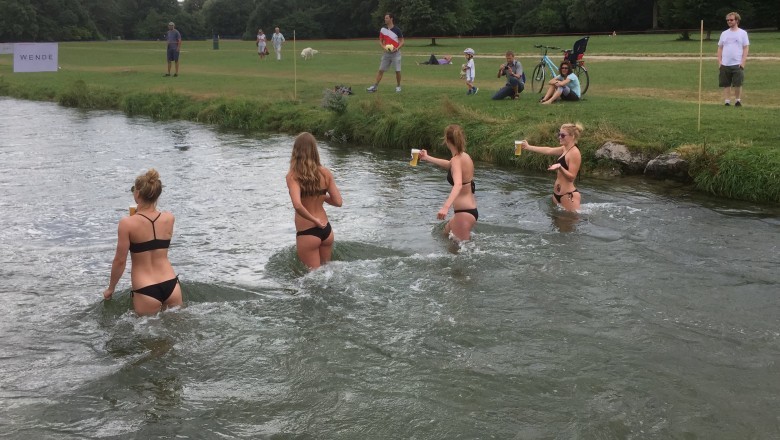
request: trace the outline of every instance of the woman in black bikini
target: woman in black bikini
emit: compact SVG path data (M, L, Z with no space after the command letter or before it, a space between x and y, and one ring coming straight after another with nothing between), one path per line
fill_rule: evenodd
M444 134L444 141L452 156L450 160L440 159L430 156L425 149L420 151L420 160L427 161L448 170L447 180L453 186L450 194L437 214L437 218L442 220L446 217L450 207L454 206L454 216L446 225L444 231L445 235L449 235L450 231L460 241L469 240L472 229L478 219L478 214L475 195L474 166L472 159L465 151L466 143L465 135L461 127L453 124L446 127Z
M323 206L324 202L339 208L342 204L342 198L330 171L321 165L315 138L311 133L303 132L294 141L289 171L286 178L290 196L295 211L296 243L297 252L300 259L309 269L315 269L331 260L334 235Z
M165 308L182 305L182 294L178 279L168 259L168 249L173 232L175 218L171 213L158 211L156 205L162 190L162 186L158 172L154 169L150 169L144 174L137 177L131 191L137 204L136 214L121 219L118 228L118 239L116 251L112 266L109 286L103 293L105 299L110 299L125 269L129 250L132 263L131 278L133 307L138 315L153 315Z
M558 135L560 147L546 147L532 146L523 142L522 149L543 154L559 156L558 160L547 169L556 172L556 180L554 185L553 200L556 206L560 206L567 211L578 211L581 203L581 195L574 185L581 163L581 156L580 151L576 143L583 129L582 124L562 124Z

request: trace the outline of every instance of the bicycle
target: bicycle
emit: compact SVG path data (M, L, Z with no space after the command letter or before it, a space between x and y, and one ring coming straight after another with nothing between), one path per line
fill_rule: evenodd
M554 62L547 55L549 49L556 50L560 50L566 54L566 60L570 52L554 46L535 45L534 47L539 48L543 50L542 57L539 63L535 67L531 79L531 90L541 93L546 84L545 77L548 71L552 79L559 74L558 68ZM580 82L581 96L585 95L589 87L589 75L583 60L578 57L575 65L573 62L573 71L577 76Z

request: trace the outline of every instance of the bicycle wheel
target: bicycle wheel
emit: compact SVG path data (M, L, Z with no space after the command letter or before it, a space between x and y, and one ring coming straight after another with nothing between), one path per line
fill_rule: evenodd
M531 90L536 92L540 94L544 86L545 80L545 66L543 63L539 63L534 69L531 79Z
M587 70L584 65L580 65L576 68L575 72L580 82L581 96L584 96L587 91L589 87L589 75Z

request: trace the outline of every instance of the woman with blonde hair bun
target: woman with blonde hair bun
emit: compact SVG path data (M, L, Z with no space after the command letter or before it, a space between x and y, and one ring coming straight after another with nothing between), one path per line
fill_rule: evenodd
M321 165L316 140L311 133L303 132L296 137L293 146L289 169L286 180L292 204L295 211L296 243L297 253L301 261L310 269L315 269L331 260L334 237L333 231L323 206L324 203L338 207L342 206L342 197L330 170Z
M157 211L157 201L162 191L162 185L158 172L154 169L149 169L146 173L137 177L131 191L137 205L135 213L120 220L118 227L118 238L115 256L113 260L109 285L103 294L106 300L111 299L117 285L126 267L127 255L129 250L132 263L131 278L133 308L138 315L153 315L166 308L182 305L182 293L178 279L168 258L168 250L173 232L175 217L169 212Z
M551 171L556 171L556 178L552 196L554 204L568 211L578 211L581 204L581 195L574 184L581 165L581 155L577 142L583 130L583 126L579 123L569 123L561 125L558 135L560 146L556 147L549 147L533 146L524 141L521 149L547 155L559 156L557 161L547 169Z

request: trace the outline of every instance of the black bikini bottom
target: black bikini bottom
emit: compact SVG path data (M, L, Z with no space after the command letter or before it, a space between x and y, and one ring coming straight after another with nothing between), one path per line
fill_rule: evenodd
M567 193L561 194L560 195L555 193L553 193L553 195L555 199L558 203L560 203L563 196L568 195L573 202L573 193L577 193L580 192L576 189L572 191Z
M330 235L332 231L332 227L328 221L325 228L315 227L310 228L302 231L298 231L295 236L311 235L321 239L321 241L325 241Z
M175 278L155 284L131 291L134 293L142 294L153 298L163 303L170 297L179 281L177 276Z
M475 209L469 209L455 210L454 213L458 213L463 212L471 214L475 219L476 222L478 219L478 212L477 208L473 208Z

